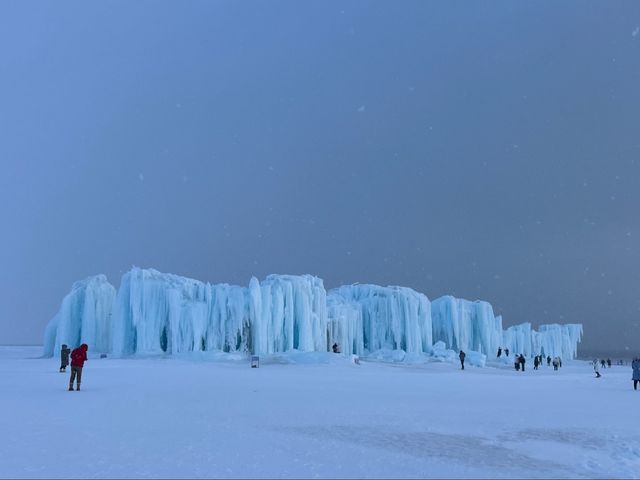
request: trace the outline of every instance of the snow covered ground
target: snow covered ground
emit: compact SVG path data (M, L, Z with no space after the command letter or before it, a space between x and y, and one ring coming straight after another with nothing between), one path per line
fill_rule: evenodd
M409 366L363 362L358 366L333 354L285 355L263 361L259 369L250 369L247 360L184 358L90 359L85 366L82 392L67 392L68 374L58 373L58 359L40 359L42 347L0 347L0 478L81 478L201 477L338 478L415 477L640 478L640 391L632 391L630 366L604 369L602 378L595 379L590 364L578 361L567 364L558 373L547 367L522 373L506 367L468 368L463 372L449 362Z

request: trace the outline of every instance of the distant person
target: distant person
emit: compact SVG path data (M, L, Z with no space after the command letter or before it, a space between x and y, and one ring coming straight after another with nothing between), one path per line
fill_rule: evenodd
M465 352L461 350L460 351L459 356L461 364L461 369L464 370L464 363L466 356Z
M537 370L539 365L539 358L540 357L536 356L534 358L534 370Z
M509 349L507 348L503 351L505 351L505 354L508 358L509 354Z
M524 373L525 369L525 366L526 360L523 354L520 354L519 358L519 362L521 366L521 369Z
M520 364L519 357L516 355L514 362L514 367L516 371L519 371L520 369Z
M559 368L562 368L562 359L559 355L558 357L558 360Z
M61 347L61 361L60 372L65 372L66 368L69 364L69 358L71 351L65 343Z
M82 375L82 371L84 363L87 359L88 344L82 344L81 346L75 349L71 353L71 375L69 385L69 391L74 391L73 385L77 377L77 386L76 390L80 392L81 379Z
M553 365L554 371L557 371L558 369L558 365L559 365L557 357L554 357L553 362L552 361Z
M596 378L600 378L601 376L600 372L599 371L599 364L598 359L594 359L593 362L593 366L596 376Z
M632 377L634 388L634 390L637 390L637 386L640 381L640 357L636 357L632 362L632 373L633 371Z
M601 362L601 367L604 369L606 366L606 361L605 359L601 359L600 364Z
M547 356L547 366L550 366L552 360L550 356Z
M340 353L340 349L338 344L336 343L334 343L332 347L333 354L334 353Z
M503 348L499 347L497 353L497 357L500 358L502 354L502 349Z
M608 368L611 368L612 364L612 362L610 358L608 358L607 361Z

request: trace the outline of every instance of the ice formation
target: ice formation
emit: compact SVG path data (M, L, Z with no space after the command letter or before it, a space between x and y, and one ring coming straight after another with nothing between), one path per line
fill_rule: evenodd
M64 297L59 311L47 325L44 338L44 355L50 356L59 351L62 343L74 347L86 342L91 351L109 351L111 347L111 311L116 293L115 287L109 284L105 275L98 275L74 283L70 293Z
M580 342L583 332L581 324L569 324L561 325L557 324L545 325L540 325L538 331L533 330L530 323L523 323L523 324L512 326L506 329L503 334L503 348L508 348L513 352L518 352L528 356L541 355L555 357L557 356L563 359L571 359L577 357L577 344Z
M161 273L154 270L134 268L123 276L114 308L113 321L113 353L119 355L138 353L147 354L168 352L173 353L196 350L221 350L227 352L249 349L247 334L249 310L247 288L223 284L213 285L175 275Z
M261 283L252 277L248 288L224 284L213 285L174 275L135 268L123 277L114 310L113 333L113 353L120 355L136 353L176 353L199 350L232 352L245 351L261 354L298 350L307 351L327 351L327 334L326 293L321 279L308 275L299 276L271 275Z
M408 353L424 353L432 351L432 332L430 302L426 296L406 287L383 287L375 285L358 285L341 286L329 293L334 312L340 309L340 305L354 307L357 312L358 335L362 335L362 341L358 338L355 353L362 354L364 350L373 351L383 349L402 350ZM346 338L347 343L352 343L351 338Z
M342 353L349 355L353 354L364 355L365 350L364 345L364 334L362 310L359 304L353 301L349 301L337 295L327 295L328 332L329 345L339 344Z
M431 306L433 327L433 341L442 341L454 350L475 351L489 355L494 353L503 344L502 337L502 318L494 315L492 307L488 302L480 301L473 302L448 296L443 296L433 301Z
M270 275L261 283L254 277L250 280L249 290L250 322L252 335L252 351L259 354L281 352L294 350L309 351L327 351L327 306L326 293L322 279L309 275L296 276L290 275Z
M529 356L541 353L566 359L575 358L582 333L582 325L542 325L537 332L527 323L503 329L501 316L495 316L490 303L444 296L431 302L426 296L407 287L350 284L326 292L322 279L309 275L271 275L261 282L253 277L247 287L224 284L211 284L150 269L134 268L124 275L117 293L102 274L74 284L72 290L64 299L59 312L49 323L45 331L44 354L50 356L64 343L73 347L83 342L89 344L90 351L117 355L178 353L196 351L234 352L264 354L298 351L307 352L327 352L337 342L343 354L406 360L428 355L440 359L455 359L459 350L466 351L468 363L483 366L487 358L494 358L498 347Z

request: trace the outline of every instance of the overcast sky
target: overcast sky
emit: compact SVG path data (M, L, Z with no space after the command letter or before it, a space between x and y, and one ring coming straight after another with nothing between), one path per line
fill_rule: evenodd
M135 1L131 2L0 2L0 291L0 344L41 343L44 328L75 280L103 272L117 288L123 273L136 264L207 281L247 285L252 274L261 279L270 273L312 273L324 279L327 289L354 282L410 286L433 299L445 294L490 301L508 326L517 323L582 322L585 349L637 349L640 337L640 2L553 1L517 2L399 1L251 1Z

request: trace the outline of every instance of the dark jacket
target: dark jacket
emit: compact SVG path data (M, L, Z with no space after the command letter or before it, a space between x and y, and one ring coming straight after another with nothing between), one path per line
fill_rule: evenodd
M640 381L640 359L636 358L637 359L634 359L632 363L632 367L633 371L632 380L635 380Z
M78 367L83 368L84 363L87 359L87 353L88 347L86 344L82 344L81 346L73 350L71 354L71 367Z
M461 350L459 354L459 357L461 361L465 361L464 360L466 356L465 352Z
M71 352L71 351L65 343L61 347L61 366L67 367L65 366L69 365L69 356Z

